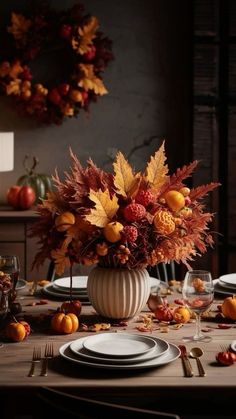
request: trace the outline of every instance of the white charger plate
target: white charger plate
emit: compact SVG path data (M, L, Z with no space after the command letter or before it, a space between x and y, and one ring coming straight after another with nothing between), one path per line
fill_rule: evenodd
M115 357L130 357L139 355L144 354L150 351L155 348L157 344L155 340L150 337L145 336L137 334L123 333L117 333L109 332L107 333L100 333L95 335L91 335L85 338L83 342L83 346L89 351L98 355L108 356Z
M148 360L132 364L109 364L93 362L85 360L76 355L71 351L70 346L71 342L68 342L60 347L59 350L60 355L65 359L74 363L95 368L105 369L128 370L134 370L141 369L158 367L167 364L176 360L180 356L180 352L179 348L175 345L170 343L169 346L169 350L164 354L153 359Z
M73 276L72 281L72 286L73 290L81 291L82 290L86 290L87 288L87 284L88 276ZM69 291L68 290L70 289L70 277L61 277L63 278L59 278L53 281L54 286L60 289Z
M86 337L82 337L70 343L70 349L78 356L92 361L113 364L131 364L135 363L142 362L153 359L164 354L169 348L169 344L165 340L158 338L151 338L156 341L156 345L154 349L142 355L135 356L126 358L118 358L112 357L98 356L88 351L83 345L83 343Z
M214 288L214 292L218 294L227 295L232 295L233 293L232 289L231 292L228 288L222 287L219 283L219 279L215 279L214 281L213 279Z
M218 285L223 288L230 291L235 292L236 292L236 287L229 285L223 282L221 282L220 278L218 284Z
M219 277L220 281L223 283L228 284L226 285L236 287L236 273L233 273L225 275Z

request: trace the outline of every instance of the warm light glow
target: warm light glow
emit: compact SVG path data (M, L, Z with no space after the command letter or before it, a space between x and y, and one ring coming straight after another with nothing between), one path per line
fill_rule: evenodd
M13 170L14 166L14 133L12 132L0 132L0 172L10 171Z

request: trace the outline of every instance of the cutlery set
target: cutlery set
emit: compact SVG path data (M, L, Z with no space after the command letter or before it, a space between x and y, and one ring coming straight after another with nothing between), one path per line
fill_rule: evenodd
M34 347L32 356L31 365L28 375L28 377L34 377L35 375L35 367L36 363L40 363L42 361L41 371L40 376L47 376L48 374L48 360L53 358L54 357L54 353L53 344L51 343L47 343L45 347L44 355L45 356L41 357L41 348L36 348Z
M179 348L181 352L180 358L181 356L184 371L185 377L193 377L194 373L188 356L187 349L185 345L179 345ZM199 348L196 347L191 349L189 354L191 358L197 359L196 360L199 373L199 376L202 377L206 376L206 373L199 358L203 355L203 351Z

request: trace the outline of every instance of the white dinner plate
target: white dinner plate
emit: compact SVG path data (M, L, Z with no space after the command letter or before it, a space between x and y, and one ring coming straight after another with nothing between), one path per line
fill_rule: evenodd
M16 288L14 289L18 290L22 289L26 286L27 282L23 279L19 279L16 284Z
M125 370L132 370L157 367L167 364L176 360L180 356L180 352L179 348L175 345L170 343L169 346L169 350L164 354L153 359L137 363L131 364L109 364L93 362L85 360L80 357L76 355L71 351L70 346L71 342L68 342L60 347L59 350L60 355L65 359L74 363L95 368Z
M230 345L232 350L235 352L236 352L236 340L235 340L230 344L232 345Z
M230 274L224 275L219 278L221 282L225 283L227 285L231 286L236 287L236 273L232 273Z
M86 337L82 337L70 343L70 348L74 353L80 357L85 358L92 361L97 362L117 364L130 364L147 361L162 355L169 350L169 343L162 339L152 337L152 339L156 341L156 345L154 349L142 355L132 357L124 358L107 357L103 356L98 356L88 351L83 345L83 343Z
M42 288L42 292L47 295L56 298L65 299L70 298L70 294L69 292L67 293L58 291L57 292L53 286L53 283L49 283ZM73 291L72 296L73 299L78 299L82 301L80 302L88 302L88 295L79 293Z
M228 288L222 287L219 283L219 279L215 279L214 281L213 279L214 288L214 292L218 294L227 295L232 295L233 293L232 289L231 292Z
M140 355L148 352L155 348L157 344L155 340L150 337L145 336L137 334L129 333L115 333L112 332L108 333L100 333L95 335L91 335L87 337L83 342L83 346L89 351L98 355L108 356L115 357L130 357Z
M72 279L72 286L73 290L81 291L82 290L86 290L87 288L87 284L88 276L74 276ZM70 288L70 277L61 277L63 278L59 278L53 281L54 286L60 289L65 290L69 290Z

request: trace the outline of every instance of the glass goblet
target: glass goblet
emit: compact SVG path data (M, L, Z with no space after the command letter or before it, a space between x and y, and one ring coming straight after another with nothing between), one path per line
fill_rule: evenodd
M189 337L183 338L186 341L204 341L209 342L211 339L211 337L201 334L201 316L202 312L206 311L211 305L213 301L214 297L214 287L211 274L209 271L199 270L193 270L187 272L184 279L182 290L183 299L187 307L195 313L196 317L196 331L194 335Z
M11 283L10 298L12 301L14 300L16 295L16 290L15 292L17 282L19 278L20 272L20 264L18 256L14 255L0 255L0 271L4 273L4 274L8 274L11 278Z

